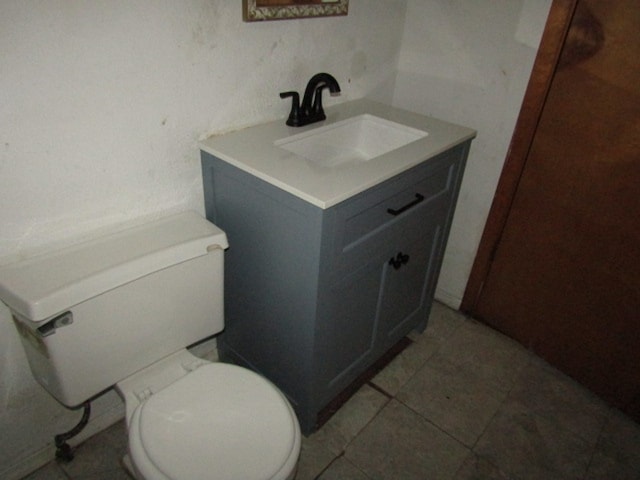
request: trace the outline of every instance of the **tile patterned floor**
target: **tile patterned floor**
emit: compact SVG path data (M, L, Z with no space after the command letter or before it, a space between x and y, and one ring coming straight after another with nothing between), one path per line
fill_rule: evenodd
M448 479L455 480L554 480L571 479L594 480L640 480L640 426L606 405L583 388L529 353L513 341L439 304L435 304L427 331L421 335L412 335L413 343L358 392L316 433L303 441L297 480ZM67 465L52 463L28 476L25 480L130 479L120 466L120 460L126 449L125 425L121 422L80 445L74 461Z

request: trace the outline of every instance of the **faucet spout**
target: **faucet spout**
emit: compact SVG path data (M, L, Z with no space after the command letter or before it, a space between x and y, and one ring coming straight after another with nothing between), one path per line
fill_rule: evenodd
M307 84L302 103L303 111L312 112L314 104L320 105L320 111L322 111L321 101L322 89L328 88L333 95L341 92L340 87L336 79L331 75L327 73L317 73L311 78Z
M299 95L295 92L284 92L280 94L281 98L292 97L292 109L286 124L290 126L301 126L320 121L326 119L322 104L322 90L328 88L332 95L341 93L340 87L336 79L331 75L327 73L317 73L311 78L307 84L301 104L299 102Z

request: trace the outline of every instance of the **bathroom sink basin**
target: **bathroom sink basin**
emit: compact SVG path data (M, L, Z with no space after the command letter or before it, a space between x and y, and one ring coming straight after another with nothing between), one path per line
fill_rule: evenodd
M369 114L364 114L274 141L276 146L301 156L321 166L332 167L359 162L365 162L427 136L427 132L410 127Z

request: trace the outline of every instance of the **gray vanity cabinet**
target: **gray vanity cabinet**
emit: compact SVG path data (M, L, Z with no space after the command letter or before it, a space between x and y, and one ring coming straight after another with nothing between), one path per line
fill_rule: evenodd
M305 435L313 431L318 412L392 346L412 329L425 330L470 141L467 141L378 185L326 209L319 208L203 151L202 160L206 215L227 233L230 245L225 257L225 330L219 338L218 349L222 359L246 366L265 375L285 393L293 404Z

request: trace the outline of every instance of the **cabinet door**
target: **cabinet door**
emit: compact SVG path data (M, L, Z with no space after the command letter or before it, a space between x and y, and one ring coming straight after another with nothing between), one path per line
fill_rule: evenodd
M419 227L415 228L416 222L411 222L414 227L410 234L399 238L395 245L396 249L386 260L383 266L383 275L378 313L379 323L379 348L385 349L391 346L415 327L424 319L431 301L436 278L434 274L442 240L444 217L439 211L419 216Z
M331 399L351 382L355 375L359 374L373 358L377 327L376 322L383 263L382 258L377 258L332 284L327 291L327 297L322 309L324 313L317 332L318 338L318 371L321 378L321 396Z

